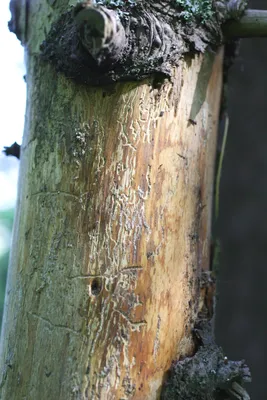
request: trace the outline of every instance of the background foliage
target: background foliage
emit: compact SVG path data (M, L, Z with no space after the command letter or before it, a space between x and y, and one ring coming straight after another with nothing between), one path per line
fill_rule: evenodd
M7 250L0 254L0 326L1 324L3 312L4 298L5 292L6 276L8 264L9 254L9 250ZM8 210L0 211L0 224L1 228L6 230L10 234L9 237L11 237L11 233L13 222L14 215L14 211L15 210L12 209Z

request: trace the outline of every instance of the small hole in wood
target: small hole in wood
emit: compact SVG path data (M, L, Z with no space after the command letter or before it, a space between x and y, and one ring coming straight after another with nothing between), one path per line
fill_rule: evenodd
M102 283L101 278L97 278L93 279L93 280L91 284L91 293L93 296L97 296L101 291L102 287Z

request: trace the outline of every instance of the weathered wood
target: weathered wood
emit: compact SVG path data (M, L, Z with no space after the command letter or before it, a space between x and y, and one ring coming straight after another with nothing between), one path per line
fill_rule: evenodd
M99 398L106 399L119 398L154 399L161 386L164 373L175 357L191 354L193 347L191 331L203 300L200 296L200 269L209 267L209 250L212 186L217 123L221 86L221 53L214 62L204 64L202 55L184 61L176 71L174 83L167 83L159 90L153 90L148 82L138 86L131 84L117 85L113 93L76 86L48 67L36 68L29 85L31 102L27 112L28 123L23 142L19 198L8 285L8 308L3 325L3 342L6 370L1 399L19 398L23 392L32 398ZM196 124L189 123L189 118L195 119Z
M55 72L52 66L40 62L34 53L43 38L41 33L36 41L32 32L29 41L31 52L28 56L28 100L25 132L22 146L17 211L8 281L1 347L1 363L4 367L0 392L1 399L155 399L159 397L164 375L175 358L192 354L194 347L192 332L197 316L204 307L206 292L201 289L201 272L209 269L211 209L217 125L222 83L222 54L188 57L173 71L173 82L166 81L160 88L152 88L153 79L137 83L127 83L96 89L78 85Z

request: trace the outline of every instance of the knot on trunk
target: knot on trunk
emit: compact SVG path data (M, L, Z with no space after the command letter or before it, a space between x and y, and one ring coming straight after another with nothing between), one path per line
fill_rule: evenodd
M206 8L197 8L198 1L194 0L190 2L183 0L136 2L119 0L113 1L106 0L93 3L89 1L81 3L62 15L57 22L53 24L49 33L41 48L43 58L52 62L58 70L79 82L94 85L102 85L118 81L133 80L141 80L152 74L170 78L173 66L177 65L183 54L196 51L203 52L209 47L214 48L222 43L223 37L221 26L230 16L229 10L233 8L241 12L236 3L244 4L244 0L217 1L209 0L205 2Z

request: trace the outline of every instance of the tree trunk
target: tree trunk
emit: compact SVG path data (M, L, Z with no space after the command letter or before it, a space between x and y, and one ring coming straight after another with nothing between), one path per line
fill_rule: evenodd
M198 315L204 308L206 290L201 289L202 270L209 270L211 210L217 125L222 83L222 53L186 57L173 71L173 81L166 80L159 88L153 88L153 78L140 82L120 83L108 87L94 88L76 83L55 71L54 67L39 59L38 51L51 18L47 4L41 1L34 2L29 17L31 22L28 33L27 72L28 95L25 130L22 147L18 201L7 287L1 346L1 363L4 367L0 391L2 400L19 399L158 399L164 377L173 360L194 354L192 331ZM63 5L53 11L60 13Z

